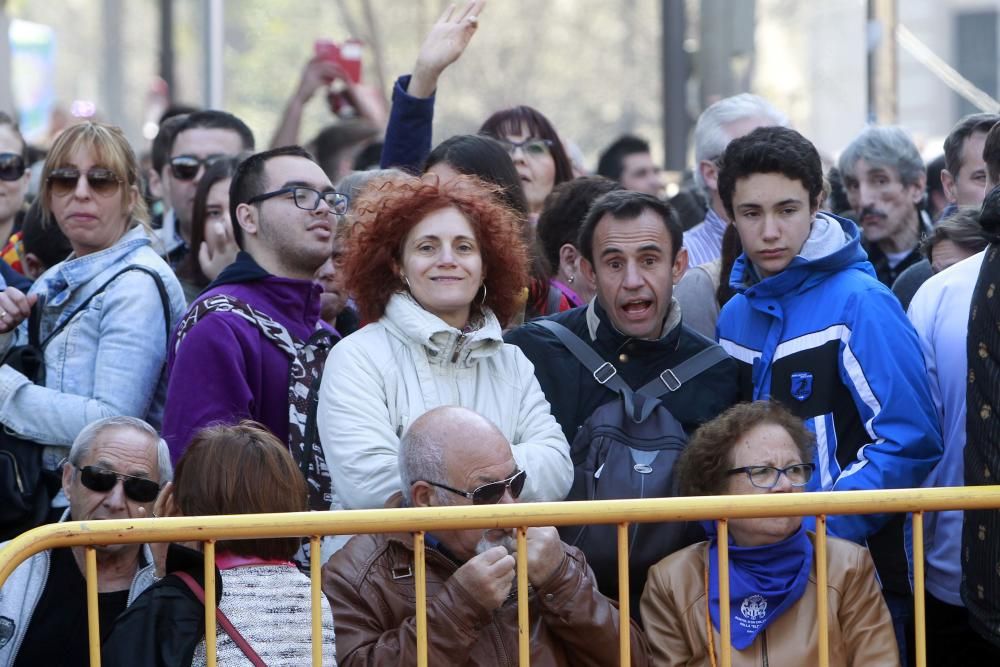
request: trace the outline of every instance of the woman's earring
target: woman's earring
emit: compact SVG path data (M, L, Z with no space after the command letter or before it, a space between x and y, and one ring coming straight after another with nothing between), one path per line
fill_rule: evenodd
M408 279L404 274L400 274L400 277L404 283L407 289L407 290L411 290L410 285Z
M487 294L487 290L485 282L482 285L483 291L483 295L481 301L481 307L485 307L485 303Z
M569 276L568 281L567 279L568 284L572 285L574 283L575 279L575 274Z

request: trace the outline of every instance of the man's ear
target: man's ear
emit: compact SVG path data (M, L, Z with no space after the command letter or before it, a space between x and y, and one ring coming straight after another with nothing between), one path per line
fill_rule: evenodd
M71 499L71 489L73 476L75 469L73 465L67 460L63 465L62 474L62 489L67 499Z
M580 259L579 264L581 272L589 284L596 285L596 272L592 263L586 258L581 256Z
M678 284L688 268L689 257L686 248L682 247L677 253L674 259L671 271L672 275L672 280L674 285Z
M237 223L246 235L251 236L256 236L259 230L259 226L257 218L258 212L254 206L244 203L240 203L236 209Z
M42 261L38 258L36 254L28 252L21 257L21 262L22 268L26 276L35 281L47 268Z
M579 257L579 253L574 245L570 243L566 243L561 246L559 250L559 267L554 267L566 275L573 275L576 271L576 262Z
M413 507L428 507L434 505L433 500L436 494L436 489L426 482L418 480L413 483L410 490L411 498Z
M957 203L957 193L955 179L946 168L941 170L940 177L943 189L949 203Z
M163 199L163 183L159 175L154 168L147 171L147 182L150 193L153 199Z
M709 160L702 160L698 166L703 181L708 189L714 191L718 191L718 178L719 168L715 161Z

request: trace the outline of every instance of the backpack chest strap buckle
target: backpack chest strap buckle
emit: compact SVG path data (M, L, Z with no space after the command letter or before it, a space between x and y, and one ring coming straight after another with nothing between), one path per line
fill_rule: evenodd
M667 369L660 374L659 377L669 391L673 392L677 390L682 386L682 382L676 375L672 369Z
M617 369L609 362L605 362L592 373L594 378L599 384L604 385L614 377L617 373Z

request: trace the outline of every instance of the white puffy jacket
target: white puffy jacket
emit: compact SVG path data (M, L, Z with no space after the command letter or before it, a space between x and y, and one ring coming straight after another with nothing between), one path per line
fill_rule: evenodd
M494 423L511 443L516 464L528 473L522 499L526 501L559 501L568 493L573 477L569 446L534 375L533 365L517 347L503 343L500 322L488 310L482 327L466 335L422 308L409 294L399 293L392 296L382 318L342 340L333 348L326 362L320 393L318 420L321 439L336 494L346 508L381 508L390 495L400 490L397 462L398 441L412 421L437 406L456 405L474 410Z

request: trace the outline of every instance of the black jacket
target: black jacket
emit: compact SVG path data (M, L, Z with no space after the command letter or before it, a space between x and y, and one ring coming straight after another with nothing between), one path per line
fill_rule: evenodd
M596 299L591 303L547 318L564 325L583 340L592 341L592 347L602 358L611 363L629 386L636 389L711 345L711 341L678 322L660 339L653 341L630 338L615 329ZM585 367L545 328L529 322L505 335L505 341L518 346L535 366L535 374L557 420L571 445L578 429L597 407L616 399L616 395L596 381ZM709 369L677 390L662 397L662 402L689 434L698 427L738 401L737 366L735 361L728 360ZM591 336L586 313L592 308L596 323L596 339Z

